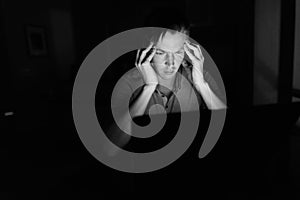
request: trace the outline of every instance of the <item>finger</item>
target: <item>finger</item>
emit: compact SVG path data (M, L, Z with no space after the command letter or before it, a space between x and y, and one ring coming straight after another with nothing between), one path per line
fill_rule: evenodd
M184 42L190 46L197 48L197 44L195 44L191 42L188 40L187 40Z
M191 43L187 42L186 43L186 44L188 47L189 48L193 51L194 55L199 59L201 58L200 53L197 47L193 46Z
M198 50L199 50L200 53L200 57L203 61L204 59L204 57L201 50L200 45L196 45Z
M186 43L187 49L189 49L189 50L193 55L194 53L194 58L195 56L198 60L200 58L199 53L197 48L188 43Z
M139 62L138 64L141 65L141 63L144 59L147 53L151 48L153 45L152 41L149 46L143 51L140 57Z
M154 47L152 52L147 59L147 62L150 62L154 56L156 52L156 48Z
M196 56L199 57L199 59L204 61L204 57L201 50L200 45L196 44L194 44L188 41L189 42L187 42L189 46L192 46L190 47L194 49L193 50L197 52L198 55ZM195 49L196 47L197 49L198 50Z
M136 68L138 65L138 63L140 50L139 48L136 55L135 64Z
M184 49L189 58L192 60L197 59L195 57L190 51L186 45L184 45Z

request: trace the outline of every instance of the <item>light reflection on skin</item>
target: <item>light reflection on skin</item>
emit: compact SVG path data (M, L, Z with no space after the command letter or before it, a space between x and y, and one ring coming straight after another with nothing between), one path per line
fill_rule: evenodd
M182 33L178 32L172 33L168 31L168 33L167 31L163 37L162 33L156 45L156 52L153 58L152 63L155 70L158 75L159 82L163 82L167 80L172 81L182 62L184 57L184 50L183 46L186 40L186 35Z

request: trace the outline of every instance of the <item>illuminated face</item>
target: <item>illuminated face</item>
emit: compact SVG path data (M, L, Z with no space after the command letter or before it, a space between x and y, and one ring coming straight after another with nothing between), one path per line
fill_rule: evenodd
M153 58L153 65L155 70L159 77L166 80L166 79L170 79L174 77L174 76L178 70L183 60L184 56L184 51L183 46L186 39L186 35L182 33L178 32L173 33L169 32L166 32L164 36L161 35L156 45L156 52Z

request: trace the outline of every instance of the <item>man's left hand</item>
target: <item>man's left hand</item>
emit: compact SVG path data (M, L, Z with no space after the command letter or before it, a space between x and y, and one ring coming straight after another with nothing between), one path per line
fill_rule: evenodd
M204 57L202 54L200 46L196 44L194 44L188 41L186 41L184 45L184 48L185 52L191 61L192 63L192 76L194 84L200 84L204 82L203 73L203 69Z

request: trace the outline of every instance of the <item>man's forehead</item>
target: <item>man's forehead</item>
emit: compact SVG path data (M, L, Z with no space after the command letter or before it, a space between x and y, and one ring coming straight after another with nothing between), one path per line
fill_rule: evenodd
M187 37L185 34L178 32L173 33L167 32L165 34L161 34L158 41L156 45L158 49L160 49L164 51L170 52L174 52L174 53L182 49L183 49L183 45L187 38Z

